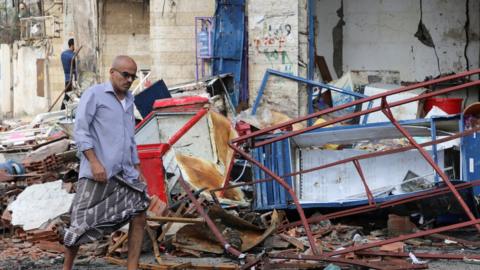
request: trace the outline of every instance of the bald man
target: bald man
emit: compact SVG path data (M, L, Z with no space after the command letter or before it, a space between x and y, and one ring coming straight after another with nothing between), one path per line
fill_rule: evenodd
M143 180L139 167L140 163L134 139L134 123L133 104L134 98L129 90L136 77L137 66L134 60L127 56L118 56L114 59L110 72L110 80L105 83L96 85L86 90L81 97L76 114L75 122L74 137L78 150L81 154L80 161L79 179L77 187L77 192L72 203L70 228L66 229L64 239L65 251L64 270L72 269L75 256L80 245L103 237L130 222L128 238L128 262L127 269L137 269L141 248L146 220L145 213L150 201L146 194L146 185Z

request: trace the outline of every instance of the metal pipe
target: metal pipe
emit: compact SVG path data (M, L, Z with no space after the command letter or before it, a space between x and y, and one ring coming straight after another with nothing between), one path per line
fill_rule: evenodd
M310 131L347 120L367 114L383 110L381 106L378 106L373 108L349 114L324 122L320 124L304 128L304 129L289 132L270 139L267 139L261 142L254 144L252 148L260 147L264 145L269 144L301 134ZM466 88L480 85L480 80L471 82L460 85L447 88L433 92L402 100L390 103L390 107L394 107L415 101L460 90ZM267 128L259 131L259 134L253 135L255 132L233 140L233 142L241 142L240 138L246 137L243 140L253 137L264 134L272 128ZM322 115L334 108L343 107L342 105L329 109L328 109L309 115L306 120ZM293 120L274 126L274 127L278 126L277 129L294 124L302 121ZM370 98L366 98L359 100L364 102L369 101ZM356 102L347 103L352 104Z
M391 154L407 151L416 148L410 144L409 146L400 147L398 148L380 151L359 155L338 161L326 164L308 169L286 174L279 177L283 178L303 174L309 173L318 170L326 168L345 163L352 162L355 160L361 160L374 157ZM470 135L480 130L480 128L474 128L463 132L459 132L441 139L436 140L420 144L423 147L441 143L456 139L465 136ZM231 185L224 187L209 190L212 192L239 187L247 185L251 185L266 182L272 181L273 179L271 176L270 178L266 178L248 182L239 184Z
M272 131L285 127L290 126L296 123L300 122L329 113L341 110L380 98L404 92L415 89L424 87L443 82L480 73L480 68L475 70L469 71L440 78L404 87L399 88L361 99L345 104L337 106L317 112L313 114L301 117L279 124L257 131L251 133L232 140L235 143L243 141L261 135L266 134ZM354 113L346 115L347 118L337 121L328 121L315 126L319 128L336 123L359 116ZM467 83L460 86L468 87L473 83ZM304 129L298 131L303 132L308 131L305 129ZM437 93L446 89L444 89L432 93ZM299 134L298 132L290 136L293 136ZM420 95L424 97L428 94ZM458 90L456 87L453 91ZM471 86L479 84L475 83ZM372 110L367 113L373 112ZM435 96L434 94L429 96ZM452 88L445 88L450 89Z
M184 180L181 175L178 180L178 181L182 187L185 191L187 195L194 205L197 211L205 220L208 226L212 232L219 242L223 245L224 249L233 255L240 259L244 259L245 255L230 245L223 236L209 216L207 214L201 205L192 193L188 185Z
M315 216L308 219L308 223L317 223L329 219L333 219L368 212L373 210L386 208L414 201L428 198L449 193L450 191L448 187L443 187L437 189L421 192L416 193L410 196L406 196L398 199L392 200L382 203L377 203L375 206L367 205L357 207L332 213L319 216ZM456 185L457 190L469 188L480 185L480 180L476 180L474 181L460 184ZM303 224L299 221L279 226L279 230L293 227L302 225Z
M200 120L208 111L208 109L204 108L203 108L195 114L192 118L188 120L188 122L181 127L168 141L168 143L171 147L174 144Z
M476 260L480 260L480 255L476 254L460 254L438 253L420 253L412 252L415 256L415 257L427 259L440 259L457 260L472 259ZM362 256L379 256L400 257L409 257L409 253L401 252L390 252L371 250L361 250L354 253Z
M364 187L368 199L369 205L375 205L374 197L373 196L369 187L367 183L360 165L359 161L355 159L353 162L358 173L360 177Z
M177 217L157 216L148 216L146 220L159 222L166 223L164 222L180 223L186 223L199 224L203 224L206 222L205 219L201 218L187 218Z
M249 161L260 167L264 171L269 175L276 181L284 188L285 188L292 198L300 217L302 223L304 227L306 234L314 255L317 255L323 251L321 250L319 251L316 246L315 238L313 236L309 225L306 218L305 214L295 193L291 187L281 178L262 164L248 155L248 154L241 149L233 145L229 142L230 147L236 152L245 157Z
M405 269L405 267L396 268L391 266L383 266L357 259L349 259L337 257L317 256L308 255L302 254L269 254L268 258L278 259L301 260L305 260L322 261L336 263L352 265L361 266L366 267L372 269L386 269L390 270L395 269ZM427 265L409 265L409 269L425 269Z
M382 102L381 107L383 107L382 111L385 115L405 138L415 147L429 164L442 179L455 197L458 202L461 206L471 221L476 220L474 215L468 206L454 186L450 181L449 178L443 171L435 162L425 149L424 149L417 143L406 129L400 125L391 112L390 107L386 99L387 98L382 98ZM480 233L480 224L476 224L475 226Z
M396 242L399 242L414 238L421 237L442 232L461 228L470 226L475 225L480 223L480 219L477 219L469 221L455 224L432 229L418 232L406 235L401 235L401 236L376 242L354 246L341 250L334 251L326 254L323 256L334 256L367 249L384 245Z

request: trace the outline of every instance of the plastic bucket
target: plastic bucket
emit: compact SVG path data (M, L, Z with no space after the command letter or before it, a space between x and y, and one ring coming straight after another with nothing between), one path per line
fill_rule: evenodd
M457 114L461 112L462 110L462 105L463 99L461 98L437 98L434 97L426 99L424 106L424 110L426 114L427 113L435 106L439 108L445 112L449 114Z

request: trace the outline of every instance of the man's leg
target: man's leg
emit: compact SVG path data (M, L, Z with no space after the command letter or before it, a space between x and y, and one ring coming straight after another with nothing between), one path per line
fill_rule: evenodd
M64 110L66 108L66 104L70 99L70 97L66 94L72 90L72 83L70 81L66 81L68 82L65 82L65 90L64 97L62 101L61 108L61 110Z
M138 267L139 260L144 234L145 227L146 223L146 214L144 211L143 213L136 215L130 222L128 238L128 255L127 270L136 270Z
M74 260L78 251L79 247L77 246L73 247L69 247L65 246L64 259L63 270L71 270L73 266Z

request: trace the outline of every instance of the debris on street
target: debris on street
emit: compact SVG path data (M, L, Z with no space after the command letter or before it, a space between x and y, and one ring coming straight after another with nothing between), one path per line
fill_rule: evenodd
M480 51L479 1L422 1L407 4L402 1L335 1L237 0L213 1L159 0L97 1L11 0L0 4L0 223L0 269L60 269L75 253L76 244L81 243L74 265L91 269L115 269L126 266L142 250L138 269L327 269L478 269L480 262ZM102 210L80 206L99 200Z

